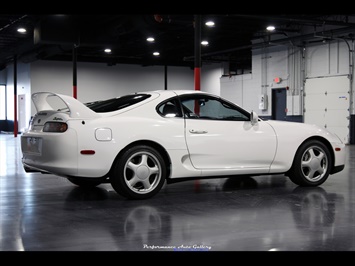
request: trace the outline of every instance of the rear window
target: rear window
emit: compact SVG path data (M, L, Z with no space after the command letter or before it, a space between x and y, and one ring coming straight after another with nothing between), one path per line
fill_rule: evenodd
M115 111L131 106L140 102L150 97L152 95L146 94L130 94L132 95L128 95L111 99L94 102L86 103L86 106L98 113L111 112Z

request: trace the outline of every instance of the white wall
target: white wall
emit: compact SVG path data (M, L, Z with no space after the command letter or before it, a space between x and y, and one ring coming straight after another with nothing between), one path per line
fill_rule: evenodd
M89 63L77 62L77 99L83 102L86 102L120 96L125 94L139 91L160 90L165 90L165 66L157 66L143 67L139 65L120 65L108 66L102 63ZM46 61L38 61L31 64L31 93L43 91L47 91L69 95L73 95L73 69L72 62ZM192 68L188 67L169 67L166 68L167 74L167 89L171 90L176 89L194 89L194 72ZM205 65L201 70L201 82L203 91L215 92L219 95L220 88L219 80L221 69L219 64ZM36 112L32 103L28 103L32 106L32 115Z
M228 77L221 77L221 95L241 105L248 110L255 110L260 115L270 116L272 109L271 100L272 89L279 88L288 87L287 96L287 106L288 110L287 115L303 115L303 100L304 86L304 80L311 78L320 78L343 75L349 75L349 59L350 57L348 44L341 40L334 41L305 47L304 52L302 47L282 46L274 46L257 50L253 50L252 65L252 74L247 74ZM258 109L258 94L268 94L268 109L264 111ZM280 77L282 81L278 84L273 81L274 77ZM353 43L349 43L349 47L353 47ZM349 90L351 89L349 82Z
M221 96L243 107L248 106L249 110L253 110L253 103L256 102L254 99L257 91L260 86L253 86L254 79L252 74L245 74L243 75L224 76L220 78L221 88Z
M29 95L31 91L30 76L30 64L17 63L17 95ZM9 99L14 99L13 95L14 93L14 69L13 65L9 65L4 72L6 73L6 82L8 97L9 95L7 104L8 110L8 119L13 121L14 117L14 101ZM27 98L24 108L25 112L24 117L25 122L19 120L19 124L28 124L29 119L30 121L31 105ZM26 97L29 98L31 97Z
M203 64L201 70L201 91L203 91L211 93L218 95L220 95L220 78L223 74L223 64L218 64L214 63L216 64Z
M344 75L349 73L349 49L345 41L338 40L336 41L323 43L319 45L314 46L310 46L306 48L305 58L306 62L306 78L312 78L328 76Z
M256 110L260 115L271 116L271 92L273 88L289 87L287 98L288 115L303 115L302 103L303 81L307 78L317 78L325 76L347 75L349 71L349 49L344 41L340 40L306 47L304 54L301 47L283 46L278 46L261 49L253 50L252 65L252 73L223 78L223 64L203 64L201 70L201 90L223 96L249 110ZM77 73L78 99L84 102L116 96L131 92L164 89L165 68L161 66L143 67L139 65L123 65L108 66L102 63L89 63L77 62ZM30 99L31 92L48 91L72 95L72 83L73 69L72 62L50 61L38 61L30 64L18 63L18 94L25 93L28 108L29 118L35 111ZM194 72L192 68L186 67L167 67L167 89L194 89ZM5 70L0 71L0 81L6 84L9 90L13 89L13 66L9 65ZM259 110L258 106L259 94L268 94L268 107L266 111ZM282 81L279 85L272 81L276 77L281 77Z
M192 68L188 67L171 67L157 66L143 67L139 65L123 65L108 66L102 63L89 63L77 62L77 94L78 100L85 102L119 96L124 94L138 91L159 90L165 90L165 70L167 81L167 89L194 89L194 72ZM31 94L35 92L46 91L69 95L73 95L73 66L72 62L53 61L38 61L28 64L19 62L17 65L17 89L18 95L25 94L26 116L26 121L29 121L31 116L36 112L35 108L31 100ZM201 90L214 93L220 96L220 84L219 79L222 72L222 66L219 64L207 64L202 66L201 71ZM13 65L11 64L0 72L0 83L5 84L8 90L8 93L13 94L14 85L13 78ZM13 110L13 101L8 101L9 108ZM8 117L12 120L14 117Z
M110 97L116 97L128 93L139 91L143 91L160 89L164 89L164 68L158 68L142 67L134 65L123 65L107 66L106 64L94 63L85 63L77 62L77 96L79 100L84 102L103 99ZM73 66L71 62L45 61L38 61L31 64L31 78L32 92L49 91L69 95L73 95Z

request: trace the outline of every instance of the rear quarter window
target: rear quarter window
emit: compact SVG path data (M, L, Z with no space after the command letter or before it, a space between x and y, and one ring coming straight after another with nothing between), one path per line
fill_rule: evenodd
M128 107L143 101L147 99L152 96L149 94L133 94L129 95L126 95L121 97L113 98L96 102L86 103L86 106L92 110L98 113L112 112L115 111Z

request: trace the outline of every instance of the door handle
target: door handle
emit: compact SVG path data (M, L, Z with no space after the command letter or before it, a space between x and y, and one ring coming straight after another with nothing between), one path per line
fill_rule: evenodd
M205 134L209 132L205 130L198 130L190 129L189 132L193 134Z

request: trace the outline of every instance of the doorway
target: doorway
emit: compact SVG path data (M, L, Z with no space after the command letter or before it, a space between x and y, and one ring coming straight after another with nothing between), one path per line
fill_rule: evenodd
M14 128L14 106L13 93L13 89L10 88L3 84L1 84L0 87L0 131L11 132L13 132Z
M286 88L280 88L276 89L272 89L272 119L275 120L279 120L286 121L287 119L287 114L286 95Z

